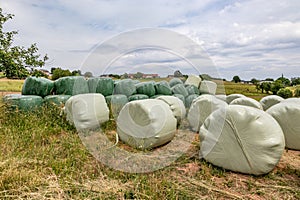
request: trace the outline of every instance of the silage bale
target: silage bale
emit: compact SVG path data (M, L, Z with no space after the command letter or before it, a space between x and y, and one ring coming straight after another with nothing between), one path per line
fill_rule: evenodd
M185 106L186 108L190 108L191 105L194 100L200 96L197 94L192 94L188 96L185 98Z
M270 96L263 97L260 101L261 105L262 105L264 110L266 110L274 105L275 105L283 101L285 99L281 97L276 95L268 95Z
M235 99L243 97L247 97L241 94L231 94L227 96L226 97L226 102L229 104Z
M300 150L300 104L299 104L292 102L281 102L269 108L266 112L272 116L278 122L282 129L285 137L285 144L287 148L293 149Z
M115 119L125 104L128 103L128 99L126 95L118 94L113 94L115 95L106 96L105 99L107 103L107 104L111 111Z
M52 93L54 88L54 84L53 81L50 80L42 77L36 78L38 77L27 77L23 85L22 90L22 95L35 95L39 96L44 97L51 94Z
M54 82L55 92L55 94L60 95L71 95L71 96L79 94L84 94L89 93L89 89L88 84L85 78L81 76L69 76L65 77L62 77L58 79Z
M190 85L194 85L195 87L199 88L200 84L200 83L202 80L199 76L195 75L189 75L186 81L185 80L185 84Z
M186 85L185 87L189 95L197 94L198 96L200 94L199 89L194 85Z
M183 95L179 94L175 94L171 95L174 96L180 99L183 103L185 106L185 97Z
M131 101L146 99L148 99L150 98L146 95L142 94L138 94L130 96L128 98L129 103Z
M235 99L229 104L232 105L239 105L248 106L262 110L263 110L263 108L261 104L257 101L254 99L247 97L242 97L240 98Z
M172 93L169 83L165 81L162 81L155 83L156 94L167 95L171 95Z
M88 94L81 94L73 96L66 101L65 107L65 111L67 115L67 119L69 123L75 125L78 131L88 130L92 130L100 128L100 124L105 122L109 120L109 110L106 103L103 94L90 93Z
M99 81L99 78L89 78L87 81L88 86L89 90L89 93L96 93L97 86Z
M182 80L178 78L172 78L169 82L169 84L171 88L176 85L179 84L183 84Z
M186 89L183 84L178 84L174 86L171 88L171 89L174 95L175 94L180 94L184 96L185 97L187 97L189 95L187 90Z
M212 95L216 94L217 85L216 83L212 81L208 81L204 80L205 81L201 81L200 85L199 90L201 94L214 94Z
M237 105L230 105L222 109L219 109L212 113L205 121L200 130L200 139L201 143L200 148L200 157L215 165L229 170L249 174L259 175L268 173L277 165L283 153L285 144L283 133L279 125L273 117L261 110L250 107Z
M125 80L121 80L117 82L115 82L114 94L122 94L127 96L128 97L136 93L136 88L134 82L130 79L123 79Z
M174 138L176 130L176 120L172 112L167 104L160 100L152 99L144 99L146 100L134 101L130 102L125 105L121 111L117 119L117 132L121 140L126 143L133 147L140 149L150 149L164 144L170 141Z
M168 104L174 116L177 120L177 124L180 124L181 120L185 118L186 114L186 111L185 106L182 101L178 98L174 96L162 96L155 98L158 100L160 100Z
M4 103L11 109L17 109L23 111L31 111L37 109L39 109L43 104L43 99L41 96L31 95L10 95L8 96L4 96Z
M226 102L226 95L224 94L218 94L216 95L215 96L215 97L225 102Z
M70 95L49 95L45 97L44 98L44 102L49 105L56 105L60 106L65 105L66 101L72 96Z
M294 97L292 98L288 98L283 100L282 103L293 103L300 104L300 98Z
M215 96L206 94L207 95L202 95L195 99L190 107L187 118L189 122L190 126L193 131L198 132L200 128L208 116L213 112L218 109L228 106L226 102L223 101L216 98Z
M136 89L138 94L143 94L148 96L149 97L154 96L156 92L154 85L154 83L152 82L141 82L143 83L136 84Z

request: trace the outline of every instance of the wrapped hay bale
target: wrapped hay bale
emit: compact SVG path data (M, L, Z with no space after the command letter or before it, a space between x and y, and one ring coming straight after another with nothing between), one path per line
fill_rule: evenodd
M180 94L184 96L185 97L187 97L189 95L187 90L186 89L183 84L178 84L174 86L171 88L171 89L174 95L175 94Z
M300 98L294 97L292 98L285 99L281 102L284 103L293 103L300 104Z
M215 97L225 102L226 102L226 95L224 94L217 94L219 95L215 95Z
M238 98L245 97L247 97L241 94L231 94L227 96L226 97L226 102L229 104L234 100Z
M122 94L127 96L128 97L136 93L136 87L134 83L131 79L123 79L125 80L121 80L117 82L115 82L114 94Z
M107 104L109 107L111 111L113 116L114 116L115 119L125 104L128 103L128 99L126 95L118 94L120 95L116 94L114 95L112 95L105 97Z
M167 95L171 95L172 93L171 89L168 82L164 81L159 82L155 83L155 86L156 94Z
M154 96L156 92L154 85L154 83L152 82L145 82L137 84L136 85L136 89L138 94L143 94L148 96L149 97Z
M285 144L282 130L276 120L262 110L256 109L251 107L235 105L230 105L222 109L219 109L212 113L205 121L200 130L200 157L217 166L230 170L243 173L258 175L265 174L271 171L278 163L283 153Z
M11 109L17 109L23 111L29 111L34 110L40 108L43 104L43 98L39 96L31 95L7 95L3 97L4 103Z
M89 89L88 84L84 77L78 76L66 76L68 77L63 77L58 79L54 82L55 94L60 95L71 95L71 96L79 94L84 94L89 93Z
M193 94L188 96L185 98L185 106L186 108L190 108L191 105L194 100L200 96L196 94Z
M87 81L88 86L89 90L89 93L96 93L97 86L100 78L89 78Z
M198 132L200 128L208 116L214 111L221 108L228 106L226 102L223 101L218 99L212 95L201 95L193 101L190 107L187 118L189 122L190 126L193 131Z
M174 117L177 119L177 123L178 125L181 121L181 120L185 118L186 114L186 110L184 105L182 101L178 98L174 96L161 96L156 98L158 100L160 100L168 104L170 108L173 113Z
M185 84L189 85L193 85L198 88L199 88L200 83L202 80L199 76L195 75L189 75L186 81L185 80Z
M73 96L66 101L65 107L65 111L67 115L67 120L77 128L77 130L83 131L84 130L94 130L100 128L100 124L105 122L109 120L109 110L106 103L103 94L90 93L88 94L81 94Z
M200 94L199 90L196 86L192 85L186 85L185 87L189 95L197 94L198 96Z
M128 144L133 147L140 149L150 149L164 144L172 140L175 135L176 129L176 120L172 112L167 104L160 100L152 99L145 99L147 100L134 101L130 102L124 106L119 115L117 119L117 131L119 136L122 141Z
M41 78L33 77L27 77L23 85L22 90L22 95L35 95L39 96L44 97L51 94L52 93L54 88L54 84L53 81L50 80L42 77Z
M232 105L241 105L248 106L262 110L263 110L263 108L261 104L257 101L254 99L247 97L242 97L240 98L235 99L229 104Z
M183 84L182 80L178 78L172 78L169 82L169 84L171 88L178 84Z
M179 94L175 94L171 95L174 96L180 99L183 103L185 106L185 97L183 95Z
M44 102L49 105L55 105L60 106L65 105L66 101L72 96L69 95L51 95L44 97Z
M261 104L264 110L266 110L274 105L283 101L285 99L281 97L276 95L268 95L270 96L263 97L260 101Z
M129 103L131 101L146 99L148 99L150 98L146 95L141 94L138 94L130 96L128 98Z
M282 129L285 137L285 143L287 148L293 149L300 150L300 104L295 103L291 102L281 102L269 108L266 112L272 116L278 122Z
M114 88L114 81L110 78L100 77L96 89L96 93L99 93L103 95L104 96L108 96L113 94Z
M208 81L204 80L205 81L201 81L199 90L201 94L212 94L214 95L216 93L217 85L216 83L212 81Z

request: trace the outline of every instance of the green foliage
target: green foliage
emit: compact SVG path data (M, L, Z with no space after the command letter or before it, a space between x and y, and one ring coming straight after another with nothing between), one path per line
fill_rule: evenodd
M281 88L277 93L277 95L282 97L285 98L289 98L293 96L293 94L291 90L287 88Z
M292 78L291 80L291 84L292 86L296 85L300 85L300 77L296 77L298 78Z
M93 76L92 72L85 72L84 75L84 77L91 78L89 77L93 77Z
M268 81L266 81L261 83L260 83L259 87L261 90L263 94L265 90L266 93L270 93L268 92L271 91L272 82Z
M279 78L275 81L281 81L285 88L286 87L291 85L291 84L290 80L282 76L282 77Z
M294 97L300 97L300 89L298 87L294 92Z
M283 85L282 80L277 79L276 81L271 84L271 92L275 95L276 95L278 91L282 88L284 88L284 83Z
M52 80L56 80L62 77L71 76L72 76L72 72L71 74L70 70L64 70L60 68L55 68L52 73Z
M253 77L250 81L252 84L257 85L259 82L260 81L254 78Z
M34 69L32 73L31 72L31 76L37 77L41 77L48 78L48 75L39 70Z
M232 82L239 83L237 82L241 82L241 80L239 76L234 76L232 80Z
M143 77L143 73L139 72L138 72L132 76L135 77L133 78L139 79Z
M25 66L38 67L42 67L45 63L48 58L46 54L43 58L37 53L38 49L36 44L32 44L30 47L26 48L22 46L13 46L13 42L14 36L19 32L13 31L7 32L3 31L3 24L14 17L12 14L3 14L1 7L0 9L0 72L2 70L7 78L24 78L28 76L29 72L25 68Z

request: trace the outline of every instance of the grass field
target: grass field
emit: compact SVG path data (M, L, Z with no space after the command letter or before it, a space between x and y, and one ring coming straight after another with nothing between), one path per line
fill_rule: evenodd
M15 112L9 111L1 104L0 113L0 199L300 199L300 151L285 151L281 160L275 169L267 175L259 176L246 175L225 170L210 164L199 158L199 139L197 134L192 133L195 137L194 141L187 152L169 166L154 172L143 174L127 173L111 169L95 159L87 150L82 143L75 128L67 123L66 118L59 116L60 110L56 108L44 108L32 113ZM243 90L248 87L225 83L225 87L231 87L231 92ZM103 128L108 135L115 131L115 123L110 122ZM119 143L119 148L126 148L123 144ZM249 94L259 95L251 92Z

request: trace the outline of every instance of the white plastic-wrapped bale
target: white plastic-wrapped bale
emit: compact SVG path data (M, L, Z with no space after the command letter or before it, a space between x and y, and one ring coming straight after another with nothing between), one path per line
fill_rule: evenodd
M190 108L190 106L191 106L193 101L200 96L196 94L193 94L188 96L185 98L185 104L186 108Z
M199 90L196 86L192 85L185 85L185 87L189 95L197 94L198 96L200 94Z
M14 110L17 109L23 111L32 111L40 108L43 104L43 99L41 96L31 95L7 95L3 97L4 102L8 107L9 108Z
M142 94L134 94L136 95L129 96L128 99L129 102L132 101L145 99L149 99L150 98L146 95Z
M172 140L175 135L177 122L171 110L168 105L164 102L160 100L152 99L145 99L147 100L134 101L130 102L124 106L119 115L117 119L117 131L119 136L122 141L128 144L133 147L140 149L150 149L155 147L160 146Z
M275 118L280 125L283 131L285 138L286 147L292 149L300 150L300 104L295 103L291 102L282 102L280 103L275 105L270 108L266 111L268 113Z
M54 82L48 79L41 77L27 77L22 87L22 95L35 95L39 96L44 97L51 94L53 92L54 88Z
M278 163L283 153L285 144L284 140L284 136L280 126L273 117L261 110L250 107L237 105L230 105L225 108L216 110L206 119L200 130L200 157L213 164L226 169L243 173L258 175L265 174L271 171Z
M81 94L73 96L66 101L65 107L65 111L67 115L67 119L69 123L75 125L78 131L88 130L92 130L100 128L100 124L105 122L109 120L109 110L106 103L103 94L88 93L90 94Z
M72 96L69 95L49 95L45 97L44 98L44 102L49 105L54 105L61 106L65 105L66 101Z
M184 105L182 101L178 98L174 96L161 96L156 98L156 99L160 100L168 104L170 108L173 113L174 117L177 119L177 123L178 125L181 121L181 120L185 118L186 114L186 110Z
M200 77L196 75L189 75L186 81L185 80L185 84L192 85L193 85L198 88L199 88L200 82L202 81Z
M87 82L84 77L78 76L66 76L68 77L63 77L56 80L54 83L55 94L60 95L71 95L71 96L79 94L84 94L89 93L88 83Z
M216 83L212 81L208 81L204 80L205 81L201 81L199 90L201 94L214 94L212 95L216 94L217 86L217 84Z
M115 82L114 94L122 94L127 96L128 97L134 94L136 94L136 87L134 83L131 79L126 79L122 80L116 82L115 80Z
M216 95L215 96L215 97L225 102L226 102L226 95L224 94L218 94Z
M127 102L128 104L128 99L126 95L119 94L115 94L115 95L106 96L105 99L113 115L115 119L116 118L121 110L125 105Z
M226 97L226 102L229 104L234 100L238 98L245 97L247 97L241 94L231 94L227 96Z
M154 83L152 82L141 82L143 83L136 84L136 89L138 94L142 94L146 95L150 97L155 95L156 91L154 85Z
M274 105L275 105L283 101L285 99L281 97L276 95L268 95L270 96L263 97L260 101L261 105L262 105L264 110L266 110Z
M171 88L176 85L179 84L183 84L182 80L178 78L172 78L169 82L169 84Z
M193 101L188 113L187 119L188 119L190 126L193 131L198 132L200 128L208 116L214 111L220 108L222 108L228 106L226 102L223 101L218 99L212 95L201 95Z
M242 97L240 98L235 99L229 104L232 105L239 105L248 106L262 110L263 110L263 108L261 104L257 101L254 99L247 97Z
M300 105L300 98L294 97L292 98L283 99L285 100L281 102L283 103L295 103Z
M172 93L169 83L165 81L162 81L155 83L156 94L167 95L171 95Z
M180 94L184 96L185 97L187 97L189 95L187 90L186 89L183 84L178 84L176 85L171 88L174 95L175 94Z
M185 106L185 97L183 95L179 94L175 94L171 95L174 96L180 99L183 103Z

